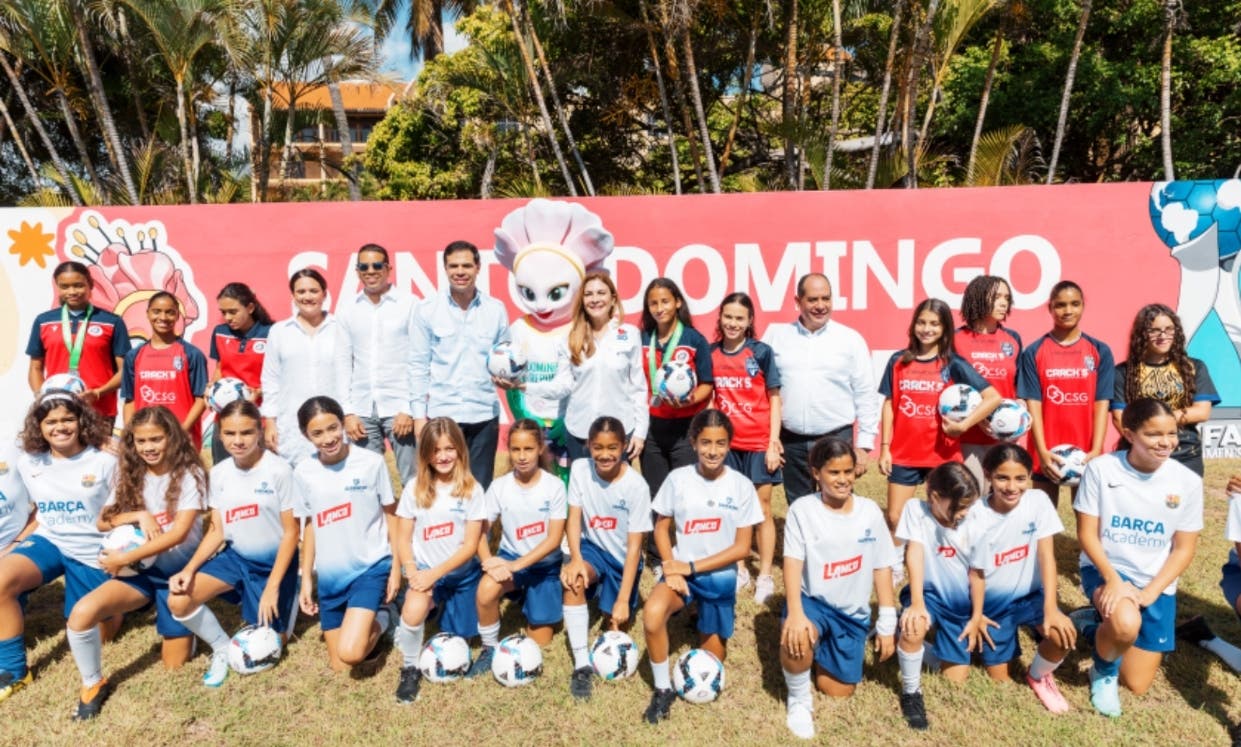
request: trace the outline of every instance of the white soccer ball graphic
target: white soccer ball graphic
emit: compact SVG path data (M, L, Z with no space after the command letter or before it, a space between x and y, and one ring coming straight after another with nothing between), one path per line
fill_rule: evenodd
M960 422L969 417L982 401L981 394L971 386L964 384L954 384L946 387L942 390L938 402L939 412L942 418L955 422Z
M419 657L418 666L424 677L432 682L443 683L459 679L465 675L471 664L470 646L464 638L445 632L441 632L429 638Z
M630 636L620 631L610 630L602 633L596 638L590 649L590 662L593 669L602 679L610 681L624 679L633 675L638 667L640 656L637 646Z
M673 688L680 697L690 703L703 704L711 702L718 698L725 684L725 674L723 664L710 652L704 649L691 649L678 658L672 672Z
M500 641L495 649L492 661L492 672L496 680L507 687L517 687L531 684L542 674L543 660L541 648L533 639L521 634L515 634Z

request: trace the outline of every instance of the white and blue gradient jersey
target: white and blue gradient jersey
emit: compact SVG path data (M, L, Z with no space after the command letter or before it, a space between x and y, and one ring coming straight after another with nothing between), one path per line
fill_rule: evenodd
M284 533L281 514L294 508L294 477L288 462L276 454L265 451L256 464L248 470L243 470L230 458L214 466L210 474L209 507L219 512L223 525L224 538L239 555L252 563L269 568L274 564Z
M1115 570L1127 577L1139 588L1147 586L1164 565L1171 551L1173 535L1178 531L1197 532L1203 528L1203 487L1201 478L1179 462L1169 459L1152 473L1142 473L1130 465L1127 451L1119 451L1099 456L1087 464L1074 503L1075 512L1098 517L1100 539L1104 553ZM1162 593L1174 596L1178 585L1175 579ZM1084 552L1079 556L1082 567L1093 565Z
M924 571L924 593L933 593L940 600L952 608L968 614L970 608L969 585L969 560L981 530L975 514L969 511L959 526L955 528L944 527L933 517L928 502L912 498L905 505L896 530L896 538L903 541L919 543L923 548Z
M117 463L113 456L88 446L72 458L53 458L49 453L23 454L17 460L18 473L37 509L38 525L34 533L53 543L64 556L95 568L100 568L98 558L103 536L97 528L97 520L113 488Z
M405 485L396 510L396 516L415 521L412 542L414 558L419 569L435 567L447 561L461 546L465 539L467 522L487 520L486 505L483 488L475 481L471 495L459 496L452 494L452 483L435 482L436 498L429 508L418 508L414 492L414 481Z
M1064 527L1049 498L1043 491L1032 489L1024 493L1016 506L1006 514L992 509L987 500L980 501L970 508L981 528L981 537L974 547L970 560L971 567L983 572L986 585L985 601L987 609L1001 609L1011 602L1042 590L1043 586L1039 567L1038 540L1063 532Z
M655 513L673 518L675 528L674 559L686 562L694 562L721 552L734 544L738 528L763 523L763 514L753 485L745 476L726 466L715 480L707 480L700 474L696 465L688 465L671 471L653 500L652 507Z
M635 470L627 466L619 478L609 483L599 477L591 459L577 459L571 466L568 490L568 505L582 508L582 537L605 551L623 566L626 559L629 534L650 532L652 528L651 515L651 499L647 483Z
M485 493L487 521L492 522L499 518L502 528L500 550L518 557L528 554L547 538L551 521L566 519L567 509L566 491L560 479L543 470L539 470L537 482L530 486L519 485L512 471L494 481ZM558 547L535 565L561 563L563 556Z
M197 549L203 535L203 523L201 513L207 509L207 498L205 490L201 490L193 474L188 472L182 476L175 511L170 513L167 509L167 494L172 478L171 472L160 476L147 472L143 479L143 499L145 508L155 519L162 531L168 531L175 523L176 515L186 510L200 513L195 518L190 531L181 543L158 554L155 559L152 568L165 576L171 576L181 571ZM109 496L106 506L116 503L116 493Z
M1241 565L1236 548L1236 544L1241 542L1241 494L1235 493L1230 496L1225 538L1234 544L1229 553L1229 561L1235 565Z
M23 452L11 441L0 441L0 550L11 544L28 522L32 506L31 497L20 477L17 466L17 462Z
M797 500L789 509L784 532L784 556L803 560L802 592L859 621L868 622L871 616L870 600L874 585L874 570L894 566L900 561L881 509L870 499L854 495L852 509L848 514L831 511L816 495Z
M336 596L345 591L351 583L370 567L391 556L384 507L394 503L391 480L383 457L360 447L350 445L347 456L339 462L325 467L317 458L301 460L294 471L297 492L294 501L294 514L308 521L314 532L315 547L314 560L320 595Z

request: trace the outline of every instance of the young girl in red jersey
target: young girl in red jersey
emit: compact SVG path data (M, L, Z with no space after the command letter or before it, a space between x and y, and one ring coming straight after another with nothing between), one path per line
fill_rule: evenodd
M240 379L251 391L251 400L261 404L261 376L267 340L273 320L250 288L245 283L233 282L224 286L217 296L218 307L224 321L213 329L209 354L216 363L211 382L228 377ZM221 438L214 438L212 442L213 463L223 461L228 455Z
M176 325L181 313L178 301L171 293L161 291L154 294L148 302L147 316L152 328L152 336L148 342L130 351L124 359L120 397L124 402L124 420L127 425L137 412L150 406L161 405L167 407L177 418L197 449L201 447L202 435L198 424L205 406L203 397L207 384L207 362L201 351L177 334Z
M131 349L125 322L113 313L96 308L90 303L93 281L86 266L77 261L67 261L59 264L52 272L61 304L60 308L40 313L34 321L26 351L30 359L28 379L32 392L38 392L48 376L70 372L81 379L87 388L79 396L109 420L114 419L117 413L115 390L119 388L124 357Z
M954 351L951 310L945 302L931 297L920 303L915 310L908 331L908 349L894 354L887 364L880 386L885 399L882 412L880 471L888 477L887 506L886 514L890 529L896 527L906 503L934 467L948 461L961 461L960 436L984 420L1001 401L999 393ZM982 394L982 403L962 421L953 421L938 416L938 402L942 389L953 384L967 384Z
M1036 469L1041 471L1042 477L1035 476L1034 486L1043 490L1058 504L1061 458L1049 452L1055 446L1069 444L1082 449L1090 460L1103 452L1109 406L1114 387L1114 366L1112 352L1106 344L1083 333L1080 326L1085 304L1082 289L1072 280L1064 280L1054 286L1049 297L1048 309L1053 319L1053 328L1023 351L1019 360L1018 396L1026 400L1031 417L1032 449Z
M727 461L729 466L753 481L765 519L758 529L759 572L755 586L755 601L762 605L774 592L772 570L776 541L776 531L771 509L773 486L782 482L779 436L781 419L780 379L771 347L755 339L753 302L747 294L739 292L728 295L722 302L717 323L717 340L711 347L714 384L713 406L726 414L734 424L735 434ZM737 590L749 585L751 577L743 559L738 565Z
M1016 378L1019 357L1023 346L1019 334L1003 326L1011 307L1012 297L1011 288L1005 279L991 275L982 275L971 280L965 289L961 305L962 325L955 331L954 344L957 353L974 367L976 371L994 387L1003 399L1016 398ZM968 430L960 439L963 461L982 485L985 481L981 462L987 450L997 443L987 430L985 423Z

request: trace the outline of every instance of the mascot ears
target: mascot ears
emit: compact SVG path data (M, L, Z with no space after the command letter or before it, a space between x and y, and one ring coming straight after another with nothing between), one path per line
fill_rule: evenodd
M612 252L614 245L613 235L603 227L601 219L580 204L536 198L505 216L499 228L495 229L495 256L502 265L513 272L522 253L535 249L552 249L564 254L584 273L596 269Z

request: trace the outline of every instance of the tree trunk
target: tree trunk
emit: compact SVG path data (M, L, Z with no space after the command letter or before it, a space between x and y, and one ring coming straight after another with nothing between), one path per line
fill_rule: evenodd
M41 183L41 177L37 168L26 147L21 134L11 116L6 100L7 96L0 96L0 114L12 135L13 141L27 168L36 187Z
M887 108L896 53L899 37L901 19L906 0L897 0L894 10L888 50L879 102L874 141L867 176L866 189L873 189L876 178L883 134L887 113Z
M353 150L352 137L349 127L339 86L336 81L330 81L327 86L332 105L335 124L338 134L338 140L341 147L342 171L346 178L349 194L351 201L360 201L362 197L358 180L357 165L350 162Z
M940 0L930 0L925 19L917 26L912 47L906 89L906 115L903 119L903 141L902 145L905 150L907 171L905 179L906 188L917 189L918 146L913 143L913 125L916 113L918 79L922 64L923 45L931 33Z
M522 34L513 0L504 0L504 6L509 16L522 62L534 95L548 139L564 179L570 196L577 196L576 188L556 135L556 129L552 121L532 59Z
M1173 38L1176 19L1174 4L1165 0L1166 29L1164 35L1161 68L1160 92L1161 128L1161 145L1164 169L1164 180L1175 181L1175 170L1172 147L1171 99L1171 73Z
M432 33L423 49L423 59L424 63L434 59L444 52L444 30L443 23L444 5L443 0L432 0L432 6L430 20L432 28ZM410 2L412 12L414 3Z
M24 109L27 118L39 136L63 182L65 191L73 204L78 207L82 205L81 199L75 188L69 171L50 138L17 75L8 60L7 55L0 53L0 64L3 68Z
M831 190L831 175L833 163L835 142L837 137L841 111L841 80L844 71L845 65L841 26L842 22L840 0L832 0L832 6L834 37L833 83L832 88L831 121L828 137L823 177L823 190Z
M567 144L582 177L586 191L589 196L595 196L595 190L568 122L564 108L560 101L553 76L532 18L523 5L518 9L530 36L538 60L540 68L546 80L554 109L566 138Z
M95 106L107 149L114 169L121 177L132 204L139 204L139 197L125 153L104 90L101 73L94 55L89 29L77 0L68 1L73 18L73 22L77 30L78 48L86 64L88 74L85 77L89 94Z
M281 186L284 187L289 175L289 171L294 151L293 139L295 134L296 106L296 98L290 85L288 108L286 112L285 130L280 165L280 178ZM287 188L281 195L282 200L288 201Z
M661 19L661 31L664 39L665 55L674 92L680 110L694 168L699 192L706 193L707 183L702 170L702 161L689 104L684 90L678 57L672 38L671 20L667 11L666 0L658 0L658 7Z
M682 191L681 180L679 170L679 157L676 145L667 93L661 69L661 64L646 1L640 0L639 7L648 43L649 51L660 97L662 111L664 119L673 175L675 194L680 195Z
M79 159L92 183L96 185L102 184L95 170L87 148L77 124L76 119L63 90L57 89L56 96L63 117L71 138L79 155Z
M1072 89L1084 37L1087 28L1092 6L1092 0L1082 0L1080 19L1070 57L1062 94L1052 152L1049 164L1046 183L1051 185L1054 181L1059 157L1064 138Z
M781 101L781 120L784 131L784 158L786 175L790 188L798 189L798 160L793 134L796 108L797 55L798 21L798 0L785 0L786 4L785 14L786 28L784 67L784 77Z
M233 157L233 141L236 135L236 112L235 101L237 93L237 80L236 75L230 73L228 88L228 101L226 119L225 163L230 165Z
M490 150L480 182L480 199L487 199L491 197L492 186L498 153L498 147L493 144Z
M752 73L755 62L757 33L759 29L759 16L756 12L753 17L748 37L747 53L741 78L741 89L736 100L734 115L727 135L720 159L719 171L721 178L726 170L740 120L743 115L749 92L752 85Z
M265 89L261 122L259 156L260 161L259 180L259 202L267 202L270 179L270 169L272 144L271 137L272 120L274 113L274 91L269 84Z
M979 141L982 133L990 95L994 82L995 76L1002 53L1006 23L1002 20L997 30L987 71L985 75L983 88L980 97L978 113L970 147L966 171L968 179L973 172Z
M711 186L712 192L718 195L721 191L719 175L715 164L709 129L699 85L689 26L682 31L682 43L685 55L686 71L692 101L699 124L703 147L704 159Z
M184 81L179 74L175 79L175 93L177 97L176 106L176 115L178 120L180 133L180 149L182 158L184 175L186 180L188 197L191 204L197 204L196 184L194 178L193 167L189 147L189 134L185 103Z

